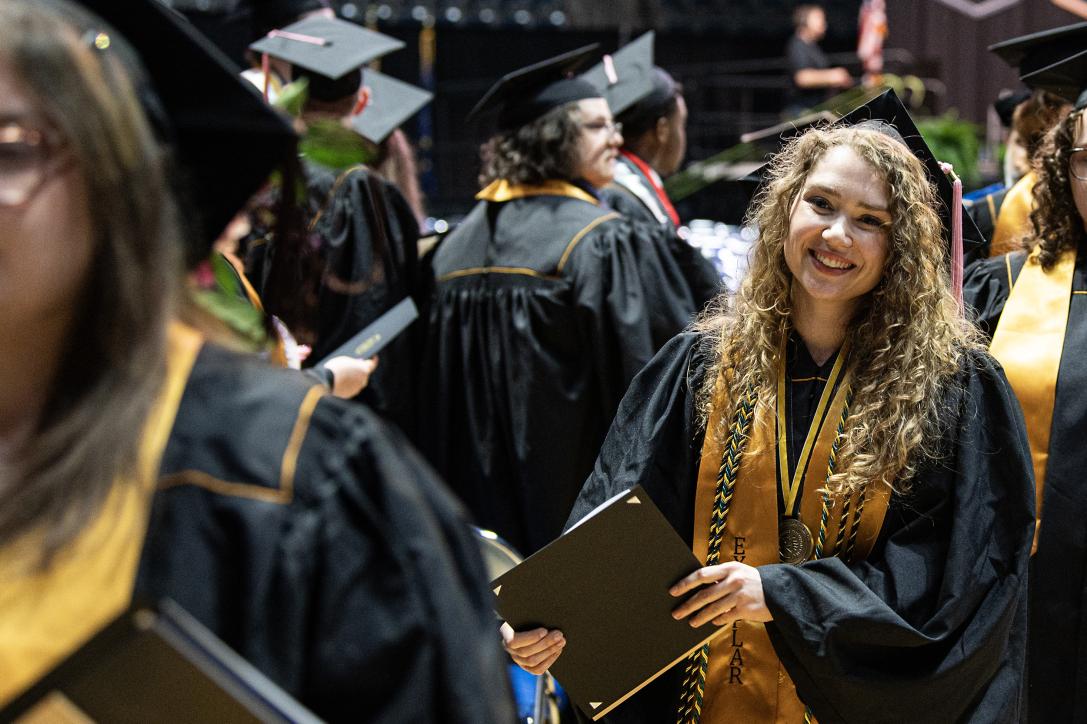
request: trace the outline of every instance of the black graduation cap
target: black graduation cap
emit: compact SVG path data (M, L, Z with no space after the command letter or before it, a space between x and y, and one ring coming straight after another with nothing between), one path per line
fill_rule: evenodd
M654 31L649 31L617 51L614 55L606 56L602 61L580 76L600 90L607 101L613 115L618 116L631 107L653 93L655 76L654 55Z
M935 186L940 200L938 211L944 228L945 239L950 243L952 226L951 221L954 191L952 182L944 172L921 135L909 113L893 90L889 89L844 116L835 125L857 125L869 121L891 126L918 159L924 164L929 181ZM965 250L981 247L985 244L985 239L964 207L957 210L962 219L963 243Z
M1021 77L1031 89L1044 90L1074 103L1077 110L1087 106L1087 73L1087 47L1083 51Z
M468 114L467 120L471 120L485 113L498 111L498 125L501 130L511 130L537 119L553 109L568 103L585 99L602 97L602 92L586 80L569 77L582 67L597 50L598 44L594 43L511 72L499 79Z
M368 140L379 145L393 130L401 125L431 101L434 94L376 71L367 71L365 81L370 93L369 100L363 111L352 119L352 124L355 131Z
M328 0L257 0L248 3L250 7L252 33L243 40L248 43L264 35L272 29L279 28L297 20L306 14L330 7Z
M315 16L292 24L284 28L270 31L267 35L249 46L250 50L286 61L292 65L331 79L336 80L361 67L367 62L404 47L403 42L389 36L369 30L354 23L334 18Z
M1021 89L1021 90L1001 96L992 104L1002 124L1006 128L1010 128L1012 124L1013 116L1015 109L1022 103L1028 100L1032 95L1029 90Z
M195 262L205 258L215 240L252 194L260 188L277 165L294 151L296 137L286 120L264 103L254 88L235 73L229 60L177 13L156 0L79 0L80 4L95 13L123 35L138 54L148 72L160 107L148 95L143 101L149 115L170 134L186 191L199 209L200 234L190 245L189 262Z
M1009 39L989 46L989 50L995 53L1023 77L1067 57L1087 49L1087 22L1081 22Z

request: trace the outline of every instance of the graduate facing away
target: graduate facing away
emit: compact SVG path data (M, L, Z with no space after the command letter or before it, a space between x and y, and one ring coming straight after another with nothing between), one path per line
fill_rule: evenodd
M622 137L602 90L584 79L567 77L594 54L592 46L507 74L477 105L478 112L497 115L497 132L482 148L483 168L478 203L460 225L439 244L433 256L433 288L425 328L426 341L420 381L420 447L482 525L497 532L525 554L533 552L558 536L630 380L665 342L686 326L700 309L681 262L661 236L675 236L667 228L626 219L600 202L599 189L612 181Z
M635 695L606 718L611 722L789 722L1016 721L1020 715L1026 620L1026 569L1033 524L1030 460L1020 411L1000 368L977 341L951 292L937 195L923 165L892 127L872 122L807 132L789 143L772 163L751 216L761 231L748 278L737 295L703 317L696 330L679 335L634 379L570 518L571 524L617 492L641 483L705 566L674 585L675 616L695 626L722 626L718 638ZM548 668L566 645L561 632L503 632L514 660L533 672Z

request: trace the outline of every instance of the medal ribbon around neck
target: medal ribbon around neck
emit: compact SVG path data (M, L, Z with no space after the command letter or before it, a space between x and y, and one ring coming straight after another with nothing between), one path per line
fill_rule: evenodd
M801 453L792 476L789 475L788 465L787 422L785 414L786 384L786 375L785 352L782 353L778 377L776 407L777 414L779 481L784 503L785 517L796 516L796 502L814 447L816 439L835 388L844 368L844 363L848 355L850 342L848 338L841 347L819 400L814 417L809 427Z

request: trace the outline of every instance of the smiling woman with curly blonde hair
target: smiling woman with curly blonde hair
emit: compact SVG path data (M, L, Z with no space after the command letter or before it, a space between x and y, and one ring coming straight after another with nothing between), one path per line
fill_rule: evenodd
M855 493L869 481L882 481L903 493L919 463L933 456L941 391L953 382L963 354L979 349L974 328L964 320L950 291L945 248L935 193L918 158L903 153L903 144L882 132L845 127L811 131L786 148L771 164L769 177L750 218L760 230L760 243L754 250L749 275L735 299L725 299L699 322L700 331L719 340L715 367L727 370L725 386L718 397L713 374L702 392L702 410L707 419L714 404L734 408L746 390L754 386L762 397L772 396L795 304L793 277L785 257L791 212L812 169L831 147L846 146L871 165L896 193L890 194L887 257L879 283L867 294L867 300L846 323L852 337L853 397L835 472L827 481L830 491Z
M1026 568L1032 527L1031 479L1021 416L1003 373L977 342L950 289L946 244L933 180L893 127L873 122L811 131L790 142L771 164L750 218L760 230L749 277L735 298L719 300L693 330L677 337L634 379L570 520L577 521L609 496L641 484L704 565L669 589L678 602L672 616L713 634L718 626L730 629L609 715L609 722L745 722L856 721L1012 721L1017 715L1024 661ZM505 632L507 648L518 663L535 672L548 667L573 640L540 631ZM894 118L909 120L899 105Z

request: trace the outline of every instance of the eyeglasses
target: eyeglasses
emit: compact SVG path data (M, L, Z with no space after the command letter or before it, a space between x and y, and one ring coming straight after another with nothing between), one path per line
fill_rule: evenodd
M1087 180L1087 148L1081 147L1070 148L1069 169L1073 176L1080 180Z
M597 133L605 130L608 136L615 135L621 135L623 126L622 122L608 121L593 121L579 124L581 127L592 132Z
M10 207L19 206L27 202L53 174L65 167L71 159L68 154L58 153L58 144L54 142L42 131L25 127L16 123L0 124L0 207Z

